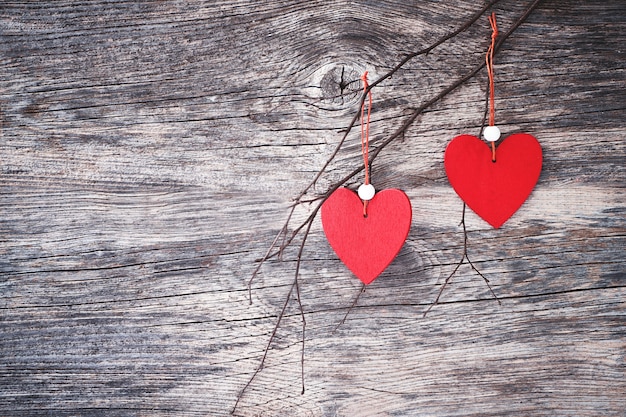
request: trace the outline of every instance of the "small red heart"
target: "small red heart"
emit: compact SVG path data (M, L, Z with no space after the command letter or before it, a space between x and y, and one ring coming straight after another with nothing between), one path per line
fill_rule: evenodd
M506 222L519 208L529 196L539 178L542 165L542 152L540 144L532 135L520 133L507 137L496 149L496 162L492 162L491 147L473 135L461 135L454 138L447 147L444 158L445 169L450 183L458 195L473 211L496 229Z
M321 216L323 228L330 245L341 260L364 284L369 284L375 280L394 259L402 247L408 235L411 223L412 211L410 202L407 196L403 191L396 189L387 189L379 192L367 203L367 218L363 213L363 203L356 193L346 188L341 188L334 191L323 204L321 210Z

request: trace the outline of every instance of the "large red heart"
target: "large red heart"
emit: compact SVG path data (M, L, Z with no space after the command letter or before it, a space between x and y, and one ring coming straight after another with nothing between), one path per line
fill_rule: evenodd
M331 194L321 207L321 216L323 228L331 247L342 261L364 284L368 284L375 280L394 259L402 247L408 235L411 223L412 211L410 201L405 193L397 189L388 189L378 192L367 204L367 218L363 213L363 203L356 193L346 188L340 188Z
M444 163L449 182L460 197L474 212L497 229L515 213L528 197L538 180L542 165L542 152L540 144L533 136L519 132L508 137L496 148L496 162L492 162L492 155L489 146L478 138L471 135L461 135L454 138L449 144L445 152Z

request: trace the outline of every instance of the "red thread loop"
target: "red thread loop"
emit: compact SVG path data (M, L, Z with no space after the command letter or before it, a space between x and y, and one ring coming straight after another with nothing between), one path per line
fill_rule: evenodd
M365 175L365 183L366 185L370 184L369 175L369 130L371 114L372 100L372 96L367 79L368 72L366 70L360 79L363 81L363 88L364 94L367 94L368 101L367 110L367 116L365 120L365 98L363 101L361 108L361 141ZM367 200L363 200L364 207L364 211L363 213L366 218L367 214Z
M489 17L489 22L492 28L491 43L486 54L486 64L489 80L489 102L490 106L489 113L489 126L495 126L495 99L494 78L493 59L496 40L498 33L496 17L495 12L493 12ZM491 142L492 154L492 161L496 160L495 152L496 154L495 142Z
M361 109L361 138L362 152L365 170L365 184L369 184L369 127L371 114L372 98L371 91L368 91L369 85L367 79L368 72L366 71L361 78L364 86L364 94L368 94L367 118L364 120L365 112L365 99L363 102Z

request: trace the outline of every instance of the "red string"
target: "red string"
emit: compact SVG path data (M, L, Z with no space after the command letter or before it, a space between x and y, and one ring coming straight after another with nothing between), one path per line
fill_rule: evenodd
M368 72L366 70L360 79L363 81L363 88L364 94L367 94L368 101L367 110L367 116L365 119L365 99L361 107L361 143L365 175L365 183L366 185L370 184L369 175L369 130L371 115L372 99L372 95L371 91L368 91L369 85L367 79ZM363 213L364 217L367 217L367 200L363 200Z
M366 71L361 78L363 82L364 94L368 95L367 117L365 120L365 99L363 102L361 109L361 138L362 152L365 170L365 184L369 184L369 129L371 113L372 99L371 91L367 91L369 86L367 79L368 72Z
M489 113L489 126L495 126L495 97L494 80L493 59L496 39L498 35L497 22L495 12L493 12L489 17L489 22L492 28L491 43L486 54L486 64L489 80L489 102L490 106ZM496 154L495 142L491 142L492 154L492 161L496 160L495 152Z
M494 100L495 96L494 87L494 81L493 58L495 46L496 37L498 36L498 31L497 27L496 16L493 12L489 18L489 21L492 29L491 42L486 55L486 64L488 72L490 88L490 104L489 125L492 126L495 124L495 107Z

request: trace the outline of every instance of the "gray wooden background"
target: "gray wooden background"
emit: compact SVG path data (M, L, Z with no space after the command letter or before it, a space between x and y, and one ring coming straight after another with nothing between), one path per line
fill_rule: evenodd
M230 414L237 397L258 366L294 276L298 240L278 259L265 262L252 286L252 305L248 300L247 281L288 216L290 204L328 159L359 106L360 73L368 69L372 81L389 70L406 54L419 50L459 27L486 3L479 1L159 1L3 1L0 8L0 416L53 415L221 416ZM487 81L485 70L427 110L378 156L371 173L376 187L404 189L413 203L414 217L409 238L395 262L363 294L343 325L337 327L361 287L327 245L318 217L312 225L301 263L300 290L306 321L304 377L307 391L300 393L301 315L292 297L262 370L242 396L235 414L247 416L626 416L626 207L625 203L626 11L623 1L545 0L504 44L496 59L496 120L505 135L523 130L536 136L544 149L544 167L530 200L498 231L467 211L468 256L490 281L502 304L493 299L482 279L466 264L461 266L436 307L422 316L463 254L462 203L447 182L443 167L444 146L458 133L479 134ZM415 109L483 60L490 33L486 14L467 30L424 56L415 58L373 90L372 147L391 135ZM357 128L309 195L316 198L362 162ZM502 33L522 14L530 1L503 0L494 6ZM316 204L297 207L290 228L300 225Z

